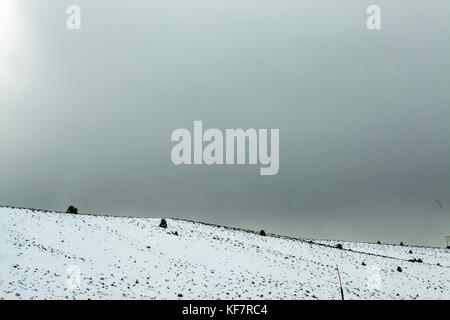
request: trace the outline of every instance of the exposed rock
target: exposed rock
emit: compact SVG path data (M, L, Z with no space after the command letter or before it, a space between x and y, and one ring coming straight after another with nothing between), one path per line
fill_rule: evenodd
M160 221L159 227L166 228L167 228L167 223L165 219L161 219L161 223Z

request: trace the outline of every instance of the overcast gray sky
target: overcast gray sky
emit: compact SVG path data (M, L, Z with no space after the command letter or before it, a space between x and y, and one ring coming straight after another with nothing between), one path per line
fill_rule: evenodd
M73 203L81 212L119 215L180 217L301 237L333 238L351 240L405 242L429 245L444 245L443 235L450 234L450 5L447 0L417 1L252 0L64 1L0 0L0 183L0 204L60 210ZM274 176L259 176L259 166L175 166L170 160L170 133L177 128L193 129L193 120L203 120L204 128L280 128L280 172ZM371 3L381 6L382 30L370 31L366 28L366 9ZM66 7L75 3L81 7L81 31L69 31L66 27Z

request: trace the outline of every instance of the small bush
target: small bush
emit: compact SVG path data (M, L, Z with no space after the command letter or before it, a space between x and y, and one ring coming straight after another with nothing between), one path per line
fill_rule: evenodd
M261 230L259 233L260 236L266 236L266 234L264 230Z
M402 242L400 242L400 246L404 246L404 243Z
M397 271L400 272L402 272L402 268L401 267L397 267Z
M343 249L342 243L341 245L339 242L336 246L336 248L341 249Z
M381 244L381 242L379 241L377 241L377 244Z
M163 228L167 228L167 223L165 219L161 219L161 221L159 225L159 227Z
M78 214L76 213L78 213L78 209L75 207L71 205L70 205L67 210L66 213Z

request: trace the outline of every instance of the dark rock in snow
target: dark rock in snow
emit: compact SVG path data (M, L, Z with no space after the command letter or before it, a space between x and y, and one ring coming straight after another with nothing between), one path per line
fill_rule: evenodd
M397 267L397 271L400 272L402 272L402 268L401 267Z
M167 223L165 219L161 219L161 221L159 227L166 228L167 228Z
M67 210L66 213L78 214L76 213L78 213L78 209L75 207L71 205L70 205Z
M259 235L264 236L266 236L266 234L264 230L261 230L259 233Z

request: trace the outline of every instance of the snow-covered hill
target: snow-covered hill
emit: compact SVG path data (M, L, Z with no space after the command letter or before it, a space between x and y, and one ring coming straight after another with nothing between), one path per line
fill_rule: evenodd
M446 249L349 242L341 242L343 249L335 248L336 241L299 240L269 235L264 237L251 232L167 218L168 229L159 228L160 219L77 215L0 207L0 299L235 299L340 299L336 266L339 265L346 299L450 299L450 250ZM412 258L423 259L422 263L407 261ZM80 283L76 281L76 271L80 270Z

